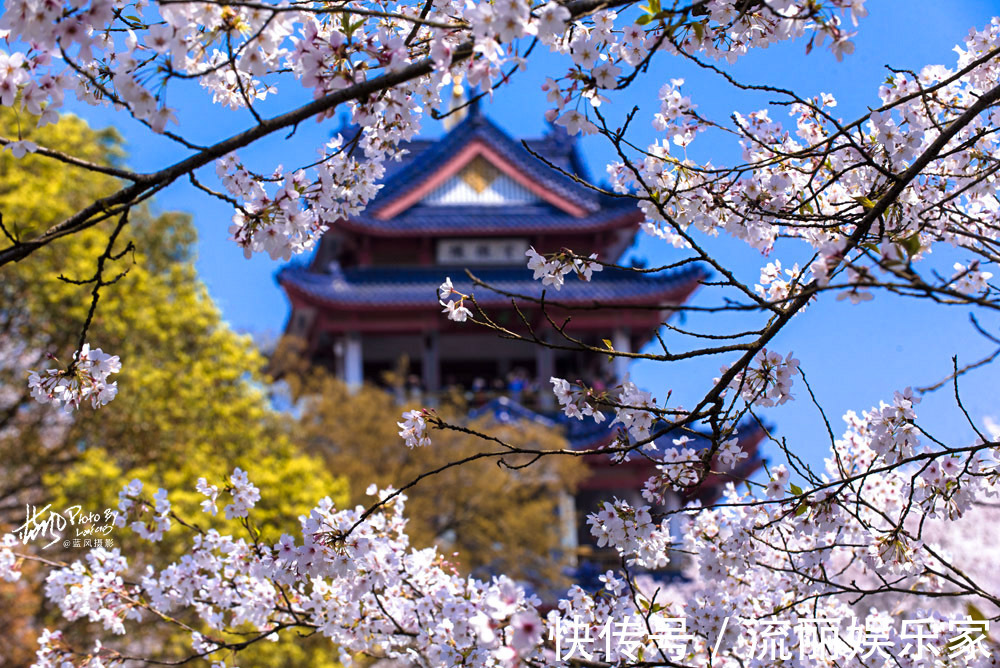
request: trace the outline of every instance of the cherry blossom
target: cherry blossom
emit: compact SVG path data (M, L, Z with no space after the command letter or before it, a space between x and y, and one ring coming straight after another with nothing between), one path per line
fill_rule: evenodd
M650 430L655 416L650 409L655 409L656 401L648 391L641 390L632 381L624 381L621 385L618 398L618 403L615 407L616 414L612 424L619 423L625 428L634 439L639 440L647 438L650 434Z
M6 582L15 582L21 578L21 573L19 561L13 551L17 546L19 542L13 534L5 534L0 539L0 575Z
M566 128L567 132L571 135L575 135L580 133L587 134L595 134L598 130L597 126L586 118L587 117L577 110L573 109L562 114L556 121L557 124Z
M198 479L196 487L197 491L208 498L200 503L202 511L213 516L218 513L217 501L219 494L219 489L217 486L208 484L207 479L203 477Z
M957 291L970 295L974 295L984 292L989 289L988 282L994 275L990 272L979 271L977 268L978 263L974 263L969 268L960 263L955 263L954 266L956 273L952 280L954 281L954 286Z
M327 227L361 210L376 192L386 162L399 156L403 142L414 137L428 108L440 106L442 90L465 79L489 92L505 64L520 62L520 40L537 37L548 49L569 56L586 84L563 96L555 79L549 85L561 110L575 94L596 105L604 99L595 90L615 88L618 77L638 65L657 47L668 51L677 47L662 43L657 26L625 23L613 9L587 15L587 10L555 1L534 7L522 1L443 3L417 19L409 10L390 8L361 10L349 29L332 15L240 4L172 3L149 7L122 29L124 0L97 0L84 7L50 3L40 10L26 0L7 4L0 22L9 50L0 52L0 105L20 104L51 123L68 92L88 104L113 106L161 134L179 123L176 111L165 103L170 85L176 78L196 78L212 103L236 111L251 110L288 88L302 87L316 99L371 82L381 74L397 74L428 59L430 70L405 79L369 101L345 100L361 133L347 141L339 137L320 149L321 159L305 168L255 173L230 156L218 161L219 176L233 199L232 239L248 254L263 252L280 259L309 250ZM681 48L713 57L735 58L752 48L812 32L838 55L851 51L850 35L841 28L841 3L819 4L795 0L753 17L733 10L731 3L712 3L709 21L687 36ZM598 131L585 111L569 109L556 120L574 134ZM673 94L664 94L667 118L683 108ZM10 143L19 156L34 148L29 142ZM851 20L864 15L864 3L851 3ZM674 140L686 146L690 132L683 130ZM466 39L473 47L456 55ZM254 139L232 143L235 150Z
M447 277L438 290L439 298L439 304L444 307L443 312L447 314L448 319L457 322L464 322L474 314L464 305L464 300L470 296L455 290L450 278L451 277ZM451 297L458 296L457 302Z
M747 404L755 404L763 406L773 406L780 405L793 398L790 392L792 384L792 377L798 373L799 360L793 358L791 352L783 359L780 354L765 348L755 355L753 362L746 371L738 373L730 382L728 387L737 391ZM730 367L722 367L722 373L726 373Z
M85 400L89 399L93 409L105 405L114 399L117 394L117 381L108 382L108 377L121 371L121 363L117 356L108 355L99 348L91 350L86 342L74 356L73 362L67 370L49 369L41 372L33 371L29 374L28 386L34 399L42 403L51 403L57 406L62 405L68 412L78 408Z
M734 437L727 440L721 445L718 455L719 460L722 465L730 469L734 469L742 460L748 459L749 455L743 449L740 445L738 438Z
M229 479L230 484L226 489L232 494L232 503L227 505L224 509L225 514L228 519L236 517L246 517L250 509L252 509L260 498L260 493L257 487L248 480L247 473L237 467Z
M593 390L582 385L573 386L567 380L552 376L549 380L553 387L553 391L564 414L569 417L581 420L585 417L590 417L599 424L607 418L599 409L602 397L595 394Z
M658 527L654 524L648 507L633 508L623 500L612 503L604 503L601 510L588 516L588 522L597 541L598 546L612 545L629 563L652 569L664 567L668 561L667 547L671 541L667 527Z
M533 271L533 278L541 281L543 285L560 290L564 283L566 275L575 272L580 279L589 282L592 278L594 273L602 271L603 267L597 260L597 253L592 253L586 258L576 256L569 252L554 253L547 257L540 254L533 247L529 247L525 254L528 258L527 268Z
M403 422L396 423L400 428L400 436L404 439L406 446L410 448L427 446L431 445L431 440L427 434L426 412L422 410L411 410L402 414Z

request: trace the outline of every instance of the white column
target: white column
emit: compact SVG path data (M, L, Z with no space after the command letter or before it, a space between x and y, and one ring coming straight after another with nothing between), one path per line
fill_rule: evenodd
M568 557L570 565L575 567L577 563L578 546L578 538L575 497L569 493L564 491L559 493L558 506L558 511L561 528L561 546Z
M614 330L612 337L612 344L615 351L622 352L631 352L629 329L619 327ZM615 378L617 382L623 381L628 372L630 358L625 357L615 356L613 359L613 369Z
M344 372L344 380L350 390L353 391L357 390L363 384L363 362L361 337L359 333L355 332L349 332L345 339Z
M342 382L346 382L345 367L345 343L343 338L337 338L333 344L334 362L334 369L336 377Z

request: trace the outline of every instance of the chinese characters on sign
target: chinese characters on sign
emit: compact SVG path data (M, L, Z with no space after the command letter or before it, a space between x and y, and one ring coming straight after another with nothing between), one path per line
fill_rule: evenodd
M22 544L42 540L47 540L42 549L61 541L64 548L76 547L91 548L103 547L109 549L113 547L115 542L113 538L108 537L114 528L118 511L109 508L101 512L84 512L82 506L77 505L69 507L60 512L53 511L50 504L40 509L34 506L26 506L25 522L14 530L14 534L21 540Z
M951 662L966 661L990 656L987 644L990 622L969 617L948 621L931 618L905 619L895 628L888 616L872 616L865 620L854 618L799 618L795 620L757 620L725 617L716 638L707 638L715 654L730 652L740 660L764 660L772 662L792 660L807 661L892 660L890 656L908 657L916 663L945 659ZM558 661L637 661L648 660L653 651L658 659L680 662L695 649L692 643L701 640L687 630L687 619L653 615L632 615L620 620L610 618L600 625L592 625L578 619L557 618L549 630ZM736 647L727 647L722 643L723 637L741 639ZM726 636L727 629L735 635Z

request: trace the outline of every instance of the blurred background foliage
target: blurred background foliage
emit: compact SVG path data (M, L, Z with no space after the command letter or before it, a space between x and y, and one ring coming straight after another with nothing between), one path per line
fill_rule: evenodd
M326 495L338 505L371 503L367 485L400 486L426 471L486 449L478 438L457 432L434 433L434 446L417 452L403 447L395 422L406 408L393 393L369 385L353 393L325 370L310 367L294 342L282 341L269 363L249 338L230 330L194 269L195 232L189 216L177 212L158 213L148 204L134 211L114 250L135 247L109 268L108 275L124 274L120 281L104 289L86 341L122 359L118 398L97 412L86 406L72 414L33 402L27 391L27 370L69 364L90 305L91 286L62 281L91 277L115 222L110 220L42 248L27 261L3 267L0 283L0 532L24 523L26 503L58 511L79 504L85 513L117 508L119 490L132 478L143 480L148 497L160 486L169 490L174 511L201 527L247 536L244 526L201 513L195 483L200 476L222 488L234 467L244 468L263 495L251 516L264 542L276 542L281 533L297 533L298 519ZM571 491L582 475L582 466L567 458L549 458L521 471L502 469L493 458L448 470L408 492L409 529L415 547L438 546L459 571L482 576L504 572L544 588L563 584L560 533L554 522L560 493ZM0 155L0 211L6 232L14 238L35 234L119 187L117 179L31 154L18 161L4 151ZM21 583L0 583L0 666L26 666L34 659L34 637L59 614L39 598L41 572L27 563ZM25 138L102 165L122 165L127 154L115 130L95 131L74 115L37 130L34 119L6 108L0 109L0 136ZM335 667L337 653L323 636L306 631L285 633L278 642L261 641L240 654L240 666ZM175 524L160 544L146 543L124 528L109 535L134 567L167 565L189 544L192 531ZM514 443L560 449L566 445L559 431L540 424L495 424L488 415L468 425ZM116 647L167 660L183 657L186 634L164 634L147 624ZM83 550L52 545L42 556L70 561L82 558ZM466 415L467 408L458 397L442 402L438 412L453 419ZM274 384L263 369L281 371L281 384ZM79 622L69 632L84 634L91 629ZM247 638L234 628L230 642Z
M562 573L565 562L560 543L563 532L557 520L559 497L573 491L584 475L584 465L576 458L550 456L518 470L530 460L523 455L503 457L509 468L492 456L444 470L406 492L410 538L417 547L436 545L445 553L457 552L460 566L481 578L500 572L527 581L539 588L567 585ZM353 393L325 368L310 365L302 356L303 342L288 338L281 340L271 360L271 370L283 380L298 417L298 443L327 462L328 468L352 481L349 491L351 503L367 503L366 484L398 487L424 473L481 452L502 450L500 446L459 431L431 431L432 446L410 450L401 443L396 422L403 410L421 407L419 398L407 398L402 388L407 373L403 359L399 370L386 376L386 388L366 385ZM487 433L513 445L550 450L568 447L561 430L537 421L498 421L490 410L470 421L469 408L461 395L444 396L435 411L452 424L463 424L472 431Z
M79 503L87 513L117 507L119 489L132 478L142 479L149 494L164 486L178 515L240 535L245 533L238 524L199 513L200 494L193 489L199 476L221 485L235 466L247 469L263 496L253 516L267 540L277 540L281 530L292 530L318 499L328 495L339 505L346 502L346 481L331 475L319 458L306 455L293 443L289 420L269 407L262 358L249 336L236 334L226 324L195 273L192 252L195 235L189 216L176 213L155 214L145 208L133 212L116 249L131 241L136 249L111 266L111 275L128 271L119 282L102 290L100 304L86 340L123 359L117 399L96 413L87 406L72 415L32 402L26 391L27 370L52 366L45 353L55 354L64 366L70 361L90 303L90 286L73 285L57 278L83 279L92 275L114 220L45 247L29 260L2 269L0 324L0 527L9 530L24 521L25 503L61 510ZM83 205L116 189L116 179L33 155L16 161L7 153L0 154L0 211L10 235L27 235L58 222ZM125 155L115 131L93 131L80 119L68 115L57 124L26 132L36 122L5 108L0 111L0 135L21 136L100 164L114 164ZM29 581L0 590L0 600L15 599L19 604L0 608L0 627L14 629L13 642L0 643L0 666L25 665L33 656L34 637L54 613L29 592L41 590ZM243 665L334 666L328 642L301 643L290 637L289 642L258 643ZM132 565L167 565L190 540L190 532L176 525L161 544L153 545L120 528L110 534ZM164 646L163 658L180 655L182 639L138 634L128 642L146 647ZM46 558L79 559L83 550L53 546L45 551Z

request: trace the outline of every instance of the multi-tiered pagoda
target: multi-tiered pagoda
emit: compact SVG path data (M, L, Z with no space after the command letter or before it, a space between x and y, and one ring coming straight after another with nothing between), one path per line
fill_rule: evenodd
M526 411L555 415L549 378L555 376L609 387L626 375L627 361L503 339L481 328L447 320L437 302L437 289L447 275L459 291L475 294L476 301L498 323L524 333L523 316L539 337L558 341L551 325L573 315L567 334L599 348L607 338L617 351L636 351L646 344L675 307L686 302L705 274L697 267L666 274L604 269L588 283L569 276L559 292L547 289L544 313L537 303L518 299L519 312L511 308L511 294L541 298L543 287L526 267L525 251L531 246L543 254L568 248L581 256L596 252L601 260L617 261L632 244L642 215L632 200L609 195L588 186L588 176L574 139L555 126L541 140L516 141L472 107L472 112L439 141L411 141L404 161L390 165L381 191L361 215L336 224L323 238L309 266L289 264L277 275L293 306L285 333L303 339L314 363L327 366L349 385L376 382L407 359L411 389L430 399L444 389L460 387L479 407L516 417ZM594 457L591 478L583 485L580 508L591 510L597 497L632 497L650 471L646 459L615 466ZM612 441L615 434L606 427L562 419L572 446L593 447ZM747 432L742 441L750 456L735 476L745 477L761 466L756 447L761 434ZM697 492L708 499L717 495L720 485L712 485ZM495 290L473 286L466 269Z

